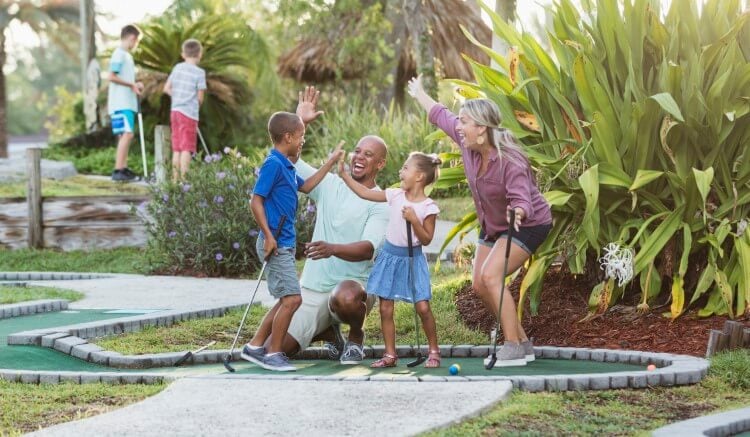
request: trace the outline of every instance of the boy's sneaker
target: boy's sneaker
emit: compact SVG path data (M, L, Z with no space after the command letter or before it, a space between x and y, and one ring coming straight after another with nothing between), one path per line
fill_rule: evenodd
M525 355L525 359L528 363L529 362L535 361L535 354L532 340L529 339L520 343L522 347L523 346Z
M124 174L136 181L141 180L141 177L137 174L127 167L122 170L122 171Z
M261 346L262 347L256 347L246 344L243 348L241 354L241 358L245 360L260 366L263 366L263 362L265 355L265 348Z
M261 365L264 369L275 371L297 371L296 367L290 364L288 359L284 352L278 352L276 353L266 354Z
M525 353L524 348L521 344L515 344L506 341L503 345L497 352L497 359L494 367L499 367L522 366L526 365ZM491 353L484 361L485 366L491 361Z
M121 170L114 170L111 177L112 181L119 182L131 182L136 180L138 178L134 174L130 175L124 171L125 169Z
M347 341L345 347L345 348L340 360L341 364L350 365L357 365L362 363L364 357L364 353L363 346L353 342Z
M345 347L345 340L341 333L339 324L333 324L332 327L335 337L335 342L325 342L323 346L327 353L329 360L337 360L340 358Z

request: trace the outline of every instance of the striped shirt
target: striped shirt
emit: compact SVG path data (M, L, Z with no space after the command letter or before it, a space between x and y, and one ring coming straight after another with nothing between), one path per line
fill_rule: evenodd
M195 120L199 120L199 110L198 91L207 89L205 70L192 64L185 62L181 62L175 66L169 76L168 81L172 83L171 111L178 111L190 118Z

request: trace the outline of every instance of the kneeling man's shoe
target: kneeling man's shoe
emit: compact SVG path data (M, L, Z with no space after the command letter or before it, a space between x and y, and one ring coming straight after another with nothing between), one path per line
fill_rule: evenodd
M362 345L353 342L347 341L342 355L340 360L341 364L351 365L355 365L359 364L363 361L364 355L364 350Z

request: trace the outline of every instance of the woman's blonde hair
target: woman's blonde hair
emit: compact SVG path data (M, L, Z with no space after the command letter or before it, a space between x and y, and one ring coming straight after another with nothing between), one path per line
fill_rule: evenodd
M499 109L495 102L484 98L466 100L462 106L461 111L473 120L477 125L487 127L487 135L490 142L497 148L499 156L517 165L526 165L528 162L527 157L520 144L509 130L501 127L501 118Z
M429 185L436 181L439 177L439 171L442 161L436 154L427 154L420 152L411 152L407 160L412 160L415 164L417 170L425 175L425 186Z

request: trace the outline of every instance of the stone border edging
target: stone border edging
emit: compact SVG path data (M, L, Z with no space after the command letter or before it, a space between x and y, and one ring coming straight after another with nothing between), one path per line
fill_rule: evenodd
M58 280L76 280L99 279L110 278L114 275L91 273L61 272L0 272L0 281L35 281Z
M703 435L713 437L720 437L729 436L747 431L750 431L750 407L700 417L674 423L657 429L652 432L652 436L657 437L663 437L677 435Z
M587 374L530 376L442 376L426 375L421 377L390 375L362 376L271 374L231 375L235 377L254 379L290 379L378 381L407 381L438 382L508 380L518 389L531 392L545 391L596 390L682 385L698 383L707 373L709 362L705 359L689 356L635 351L543 346L536 346L535 355L540 358L571 359L639 365L655 364L657 369L652 371L618 372ZM147 326L169 326L179 321L200 318L221 316L229 310L243 305L233 305L193 311L171 310L161 312L16 333L8 336L8 345L34 345L51 348L80 359L104 366L133 369L171 366L188 351L141 355L123 355L117 352L104 350L99 346L89 343L86 339L129 332L136 332ZM492 346L457 345L440 345L442 358L463 357L485 358ZM193 364L221 363L228 350L212 350L195 354L189 362ZM319 347L310 347L298 354L295 358L308 359L326 358L326 349ZM27 375L36 373L40 378L54 379L54 374L66 376L71 372L35 372L10 370L9 372L25 372L28 381L34 383L36 378ZM365 357L370 358L382 357L384 345L365 346ZM400 357L414 356L417 349L407 345L399 345L396 350ZM240 350L235 350L233 360L240 360ZM78 372L82 376L90 372Z
M68 301L63 299L42 299L10 304L4 304L0 305L0 320L14 317L23 316L40 313L55 312L68 309Z

